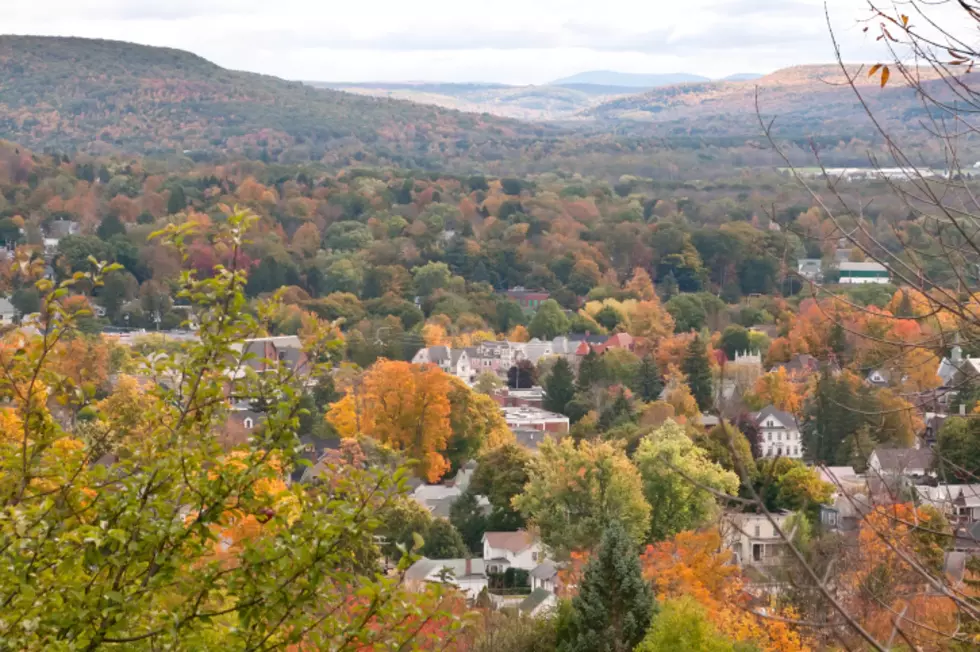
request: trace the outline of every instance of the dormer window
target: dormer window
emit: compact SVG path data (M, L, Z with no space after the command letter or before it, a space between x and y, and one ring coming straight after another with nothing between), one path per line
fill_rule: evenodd
M254 422L252 418L248 417L244 419L243 424L245 429L250 430L254 427Z

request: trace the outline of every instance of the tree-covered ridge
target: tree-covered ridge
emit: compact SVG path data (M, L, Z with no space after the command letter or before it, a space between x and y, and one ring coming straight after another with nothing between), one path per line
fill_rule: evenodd
M512 121L327 90L257 74L226 70L188 52L112 41L24 36L0 36L0 64L5 72L0 82L0 135L32 147L68 151L151 153L176 153L200 150L199 156L238 154L272 160L321 160L335 164L362 159L421 167L449 156L466 154L475 158L489 156L494 147L543 130Z

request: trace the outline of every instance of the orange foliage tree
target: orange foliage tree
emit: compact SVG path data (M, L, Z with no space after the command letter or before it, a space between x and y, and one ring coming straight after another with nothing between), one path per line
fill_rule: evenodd
M652 582L659 600L690 596L706 607L710 619L722 634L736 641L752 645L766 652L784 652L809 650L810 646L803 636L786 621L796 619L796 614L790 609L771 608L768 612L778 618L769 618L753 612L748 608L739 569L731 563L731 554L722 549L720 532L714 529L701 532L682 532L669 540L648 546L641 558L645 577Z
M327 418L342 436L348 437L360 434L371 437L396 449L405 451L419 463L419 475L432 482L437 481L450 467L443 454L452 435L449 394L453 387L450 376L436 367L412 365L406 362L379 360L364 376L359 390L353 389L327 413Z

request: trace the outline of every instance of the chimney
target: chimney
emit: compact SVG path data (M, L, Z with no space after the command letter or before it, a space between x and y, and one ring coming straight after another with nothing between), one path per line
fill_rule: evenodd
M472 559L468 556L465 561L465 576L470 576L472 573Z
M950 359L953 362L960 362L962 359L962 348L958 345L951 348Z

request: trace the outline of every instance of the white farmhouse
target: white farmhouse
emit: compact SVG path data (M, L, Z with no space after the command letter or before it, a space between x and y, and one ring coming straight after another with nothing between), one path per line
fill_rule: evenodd
M759 446L762 457L785 457L798 459L803 457L803 448L800 430L795 417L790 413L778 410L771 404L753 416L759 432Z
M724 543L734 554L739 565L767 565L779 563L784 557L788 550L786 542L765 514L751 513L732 513L724 516L722 520L722 534ZM793 516L792 512L783 511L770 514L772 518L785 534L786 521Z
M515 532L486 532L483 537L483 556L488 573L503 572L510 568L516 568L528 571L534 570L544 558L543 547L538 539L526 531L522 530Z

